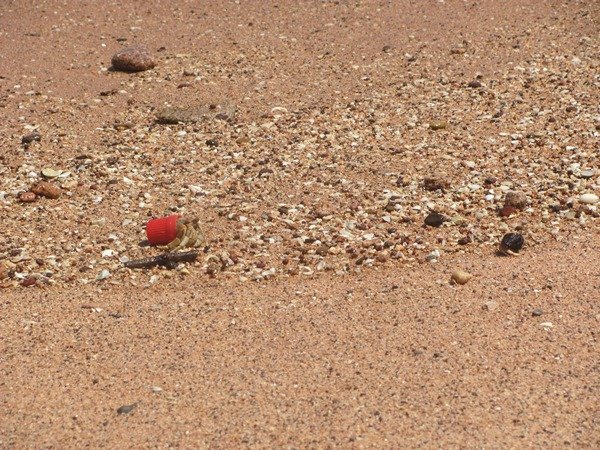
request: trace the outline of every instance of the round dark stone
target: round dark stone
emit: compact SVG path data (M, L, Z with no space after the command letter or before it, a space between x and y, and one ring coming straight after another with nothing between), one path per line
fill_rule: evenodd
M524 239L522 235L518 233L509 233L504 235L501 241L500 247L500 251L504 253L509 250L515 253L519 252L522 248L524 244Z
M440 227L445 221L446 220L444 216L438 213L430 213L425 219L424 221L425 225L432 227Z
M541 316L543 314L543 310L539 308L537 308L532 311L532 316L537 317Z

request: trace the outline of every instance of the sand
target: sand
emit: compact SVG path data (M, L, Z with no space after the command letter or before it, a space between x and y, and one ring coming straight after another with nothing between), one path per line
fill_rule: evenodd
M600 193L598 94L599 6L593 1L442 1L279 2L109 2L90 5L79 2L10 2L0 10L0 101L4 118L0 127L2 237L0 243L0 448L329 448L595 448L600 446L598 344L600 285L598 205L581 200ZM122 261L158 253L140 244L146 219L173 213L198 217L208 238L196 263L145 271L123 269ZM156 123L157 112L165 108L203 108L209 105L235 105L235 115L181 124ZM126 45L147 45L157 67L136 74L111 70L111 56ZM20 201L49 167L67 175L46 180L61 188L61 197ZM522 232L526 244L516 257L497 254L498 245L505 232ZM474 275L464 286L449 282L456 268ZM423 225L431 211L445 217L440 228ZM39 131L41 140L21 145L22 135ZM507 211L508 197L524 201Z

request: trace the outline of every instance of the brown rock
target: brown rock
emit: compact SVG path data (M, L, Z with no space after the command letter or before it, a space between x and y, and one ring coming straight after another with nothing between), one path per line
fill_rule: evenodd
M450 183L445 174L435 173L431 175L424 178L423 183L423 187L427 190L431 191L442 190L448 189L450 187Z
M527 197L524 193L520 192L512 191L508 191L505 197L505 206L512 207L521 210L525 209L528 205L528 201Z
M0 281L6 279L8 276L8 267L2 262L0 262Z
M19 195L19 201L24 203L28 203L32 202L36 200L36 194L32 192L28 191L29 192L24 192Z
M135 72L148 70L156 66L156 62L149 51L145 46L130 46L122 49L113 55L112 60L111 60L113 69L128 72Z
M36 278L30 276L25 278L24 278L21 283L21 285L25 287L34 286L37 282Z
M447 122L439 120L433 120L429 125L431 130L441 130L447 128Z
M60 188L54 184L46 181L41 181L32 188L32 192L37 195L52 199L58 199L62 192Z
M506 205L499 210L499 215L502 217L508 217L517 212L517 210L515 207L507 205Z

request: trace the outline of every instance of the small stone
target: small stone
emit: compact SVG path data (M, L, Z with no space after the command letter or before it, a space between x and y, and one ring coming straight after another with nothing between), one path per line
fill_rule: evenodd
M19 195L19 201L24 203L28 203L32 202L36 200L36 194L32 192L28 191L29 192L24 192Z
M514 254L520 251L524 244L524 239L522 235L518 233L508 233L503 236L499 248L500 253L505 254Z
M467 283L473 276L473 275L467 272L460 269L457 269L452 272L451 276L451 280L455 283L461 285L463 285Z
M21 140L22 145L27 146L33 142L35 141L40 143L41 139L41 134L37 132L33 132L23 136Z
M465 236L459 239L458 239L457 243L460 245L466 245L472 242L472 238L469 236Z
M588 170L583 170L579 175L581 178L588 179L593 177L596 173L597 172L593 169L586 169Z
M447 178L445 174L438 173L434 173L424 178L423 183L423 188L429 191L444 190L450 188L450 182Z
M425 225L432 227L439 227L445 222L446 218L442 215L438 213L430 213L425 219L424 221Z
M107 278L111 275L109 270L105 269L103 269L96 278L97 281L101 281Z
M426 260L429 262L434 263L436 263L439 258L440 258L441 254L441 253L439 250L435 249L426 256Z
M580 194L579 201L582 203L589 204L593 204L591 205L598 203L599 199L598 195L591 193L586 193L581 195Z
M476 80L475 80L468 82L468 87L471 88L480 88L482 87L482 83Z
M553 326L554 325L550 322L544 322L539 325L541 326L548 329L548 328L552 328Z
M31 189L34 194L45 197L51 199L58 199L60 196L62 191L59 187L49 182L43 181L38 183Z
M543 310L539 308L537 308L532 311L532 316L537 317L541 316L543 314Z
M484 303L483 308L485 310L489 311L493 311L497 309L499 305L498 302L494 301L488 301Z
M528 204L527 196L523 193L514 191L508 191L505 196L505 206L513 207L517 209L522 210L526 208Z
M0 262L0 281L5 279L8 278L8 267L2 262Z
M439 120L434 120L436 121L432 121L429 125L430 129L435 130L441 130L446 128L448 124L447 123L447 122Z
M117 410L117 414L121 414L121 415L125 414L129 414L131 412L136 408L136 404L133 404L129 405L124 405L118 408Z
M157 65L155 61L148 49L144 46L132 46L121 49L113 55L112 60L111 60L113 69L128 72L135 72L148 70L153 68Z
M36 285L37 281L37 279L33 277L29 276L27 277L26 277L21 281L21 285L24 287L28 287Z
M516 213L517 211L517 209L515 207L507 205L504 206L504 207L499 210L499 215L502 217L508 217Z

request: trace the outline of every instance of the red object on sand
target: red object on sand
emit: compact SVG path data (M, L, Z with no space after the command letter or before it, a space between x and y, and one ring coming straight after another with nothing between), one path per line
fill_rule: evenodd
M146 233L148 241L152 245L166 245L175 239L177 235L177 222L180 217L178 214L151 220L146 223Z

